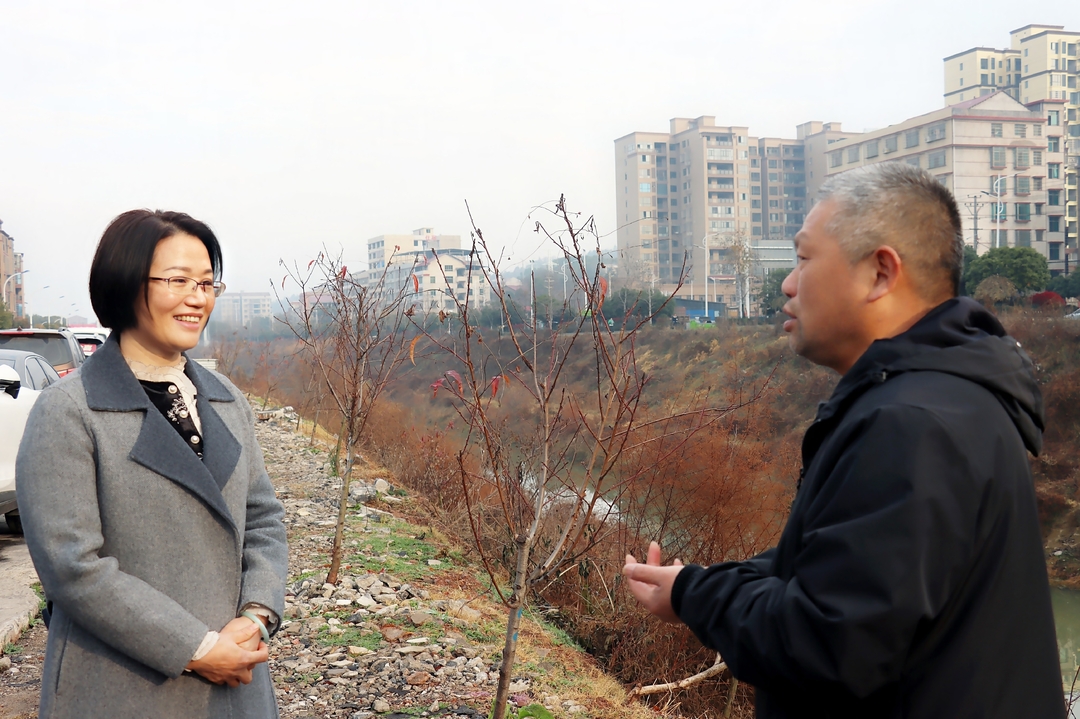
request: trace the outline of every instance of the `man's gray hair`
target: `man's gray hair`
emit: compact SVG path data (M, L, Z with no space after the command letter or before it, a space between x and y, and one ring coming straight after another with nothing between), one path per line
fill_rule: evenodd
M963 262L962 227L958 207L952 194L931 174L919 168L899 162L887 162L855 169L829 178L820 189L819 200L836 202L837 210L825 229L837 238L852 263L861 261L883 245L891 246L899 254L917 290L927 299L941 299L958 294Z

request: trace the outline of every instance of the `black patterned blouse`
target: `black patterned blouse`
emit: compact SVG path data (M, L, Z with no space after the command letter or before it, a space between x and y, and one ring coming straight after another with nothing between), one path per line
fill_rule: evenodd
M203 455L202 444L203 440L177 387L173 382L156 382L139 379L140 383L143 387L149 399L165 418L178 432L200 459Z

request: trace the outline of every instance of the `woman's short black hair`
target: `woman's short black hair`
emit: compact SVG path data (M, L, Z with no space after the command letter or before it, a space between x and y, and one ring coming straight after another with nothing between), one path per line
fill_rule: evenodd
M178 234L188 234L200 240L206 248L212 264L214 279L220 280L222 272L222 256L217 238L206 224L183 213L166 211L152 211L143 209L125 212L114 219L106 229L96 250L89 276L89 290L92 306L100 323L118 333L137 325L135 303L141 295L144 302L148 301L148 277L157 245L162 240Z

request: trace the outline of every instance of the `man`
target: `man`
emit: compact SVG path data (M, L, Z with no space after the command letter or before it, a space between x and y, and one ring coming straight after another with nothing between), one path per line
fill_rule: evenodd
M649 610L668 621L684 621L706 646L719 651L736 677L756 686L757 717L1059 718L1065 714L1046 571L1027 453L1039 451L1043 421L1041 399L1028 357L991 314L972 300L956 297L962 262L961 224L955 200L931 175L908 165L887 162L831 178L795 239L798 265L784 282L786 330L797 353L842 375L832 397L820 407L804 438L799 488L778 546L750 560L703 567L660 566L660 549L654 542L645 565L628 556L624 572L633 595Z

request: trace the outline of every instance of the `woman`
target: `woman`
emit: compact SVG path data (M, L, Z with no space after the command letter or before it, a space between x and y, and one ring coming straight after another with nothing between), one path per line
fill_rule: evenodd
M93 307L101 323L113 329L110 338L79 370L43 392L30 416L17 459L17 492L28 546L43 587L53 606L42 684L40 719L103 717L118 719L225 717L260 719L277 716L265 646L283 611L287 550L282 508L267 475L253 429L253 415L245 398L227 379L188 360L183 353L196 345L221 291L221 251L208 226L182 213L139 210L119 215L104 232L92 264L89 287Z

